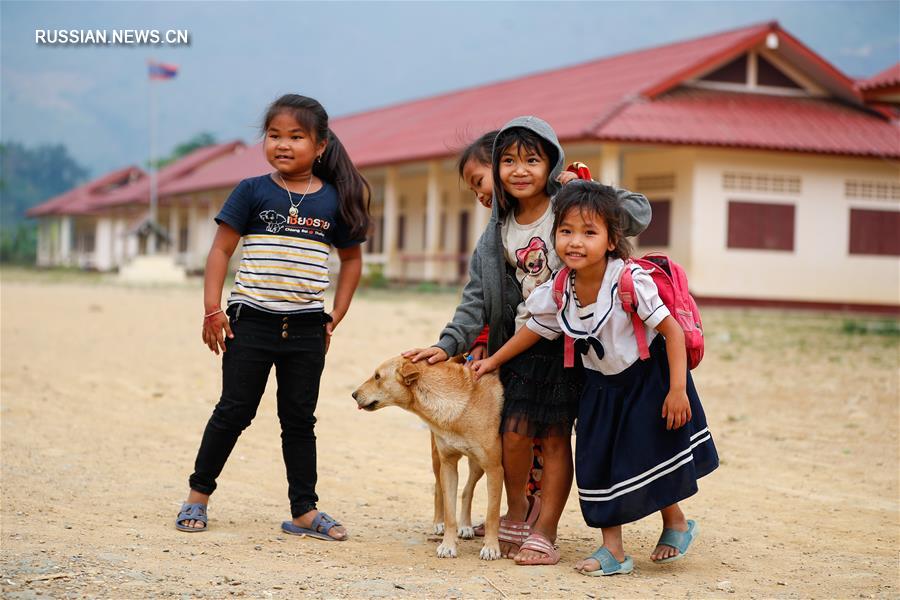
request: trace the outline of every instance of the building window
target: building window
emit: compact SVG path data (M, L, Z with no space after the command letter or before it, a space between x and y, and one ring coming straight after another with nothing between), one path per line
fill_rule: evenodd
M652 213L652 219L646 230L639 235L638 242L641 247L669 247L671 200L652 200L650 202Z
M373 248L374 252L379 254L384 252L384 214L378 216L375 222L375 231L376 233Z
M795 206L788 204L760 203L754 202L728 201L728 231L727 248L752 249L794 251Z
M850 224L849 253L853 255L875 255L900 256L900 211L857 209L850 209Z
M397 249L401 251L405 249L405 226L406 222L405 215L399 215L397 223Z

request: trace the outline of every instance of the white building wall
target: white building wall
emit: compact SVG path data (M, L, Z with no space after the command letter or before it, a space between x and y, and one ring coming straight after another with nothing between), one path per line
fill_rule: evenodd
M651 201L670 200L669 245L664 247L641 244L639 237L633 240L637 256L652 252L661 252L669 255L683 266L692 279L692 260L691 243L693 231L692 223L694 218L693 171L695 152L691 149L632 149L623 152L622 160L624 173L622 187L643 193ZM650 180L661 181L666 180L671 176L671 186L664 183L642 189L640 182Z
M856 179L900 183L899 163L877 159L812 156L776 153L703 149L697 150L694 171L693 239L690 276L693 290L702 296L800 301L898 305L900 301L900 258L892 256L849 255L849 208L867 203L845 197L845 179ZM728 200L782 203L795 205L794 251L731 249L727 247ZM727 171L801 176L800 194L724 190L722 176ZM898 201L868 202L865 207L886 210L900 210Z

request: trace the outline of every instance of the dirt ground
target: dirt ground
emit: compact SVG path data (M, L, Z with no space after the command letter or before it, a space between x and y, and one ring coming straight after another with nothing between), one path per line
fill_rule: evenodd
M358 411L349 394L381 360L409 347L431 343L456 304L456 294L362 291L335 336L326 367L318 409L319 506L347 524L353 539L342 544L283 536L278 525L289 516L272 380L256 419L238 443L211 504L209 532L189 535L173 528L200 436L219 393L219 360L200 343L201 285L161 288L124 287L96 278L7 273L2 278L2 519L0 577L3 598L66 597L135 598L159 597L346 598L606 598L610 597L899 598L898 428L900 336L863 333L871 319L815 313L706 309L707 357L694 374L723 464L701 483L700 493L682 504L702 530L687 559L667 566L653 565L647 557L660 530L656 517L625 527L626 547L637 564L633 575L594 579L574 573L572 563L598 546L599 534L583 524L573 492L559 527L562 562L554 567L520 567L509 561L479 561L479 541L462 541L458 559L437 559L431 533L432 483L427 429L413 416L393 407L373 414ZM484 481L476 495L476 519L484 514Z

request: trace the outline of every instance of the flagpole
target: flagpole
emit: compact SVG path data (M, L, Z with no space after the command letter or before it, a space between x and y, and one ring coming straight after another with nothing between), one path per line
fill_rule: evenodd
M154 78L149 76L150 134L150 146L149 150L150 158L149 162L150 194L149 219L150 230L147 242L147 252L150 256L156 254L156 241L157 203L157 171L155 162L156 146L156 127L157 123L156 112L156 104Z

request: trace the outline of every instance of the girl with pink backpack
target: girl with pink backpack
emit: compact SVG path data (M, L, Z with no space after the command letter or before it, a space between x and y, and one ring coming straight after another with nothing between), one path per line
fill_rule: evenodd
M581 574L594 576L632 572L633 560L625 554L621 526L659 511L663 521L663 532L650 557L657 564L682 559L699 531L695 522L686 519L678 503L698 492L697 480L718 467L717 453L689 370L685 331L691 326L682 315L672 315L649 272L628 258L632 249L621 228L623 216L613 189L591 181L574 181L558 194L554 208L554 245L568 271L555 295L553 278L534 290L525 303L532 317L498 352L472 366L479 375L490 372L542 339L572 338L587 375L577 414L575 466L581 510L587 524L602 530L603 543L593 554L574 565ZM620 296L619 290L625 270L630 292ZM623 300L633 309L641 325L637 326Z

